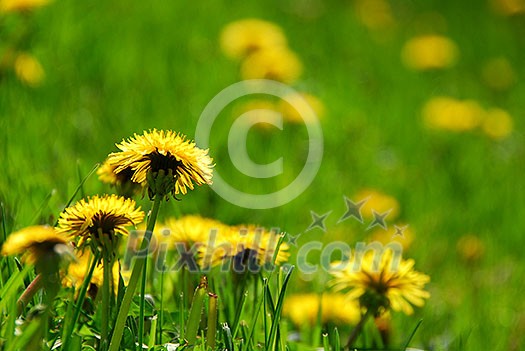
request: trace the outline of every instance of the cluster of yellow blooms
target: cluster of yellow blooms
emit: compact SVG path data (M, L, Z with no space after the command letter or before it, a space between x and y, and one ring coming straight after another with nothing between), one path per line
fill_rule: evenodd
M281 28L273 23L257 19L243 19L229 24L223 29L220 38L220 45L225 55L233 59L241 61L240 71L242 79L269 79L288 84L292 84L300 77L303 70L303 66L297 55L288 48L287 40ZM326 108L318 98L308 93L295 93L277 103L267 99L246 101L239 109L239 113L251 112L252 123L262 128L269 125L264 123L268 118L268 113L277 112L284 117L287 122L294 123L309 123L303 119L307 116L301 115L300 111L304 111L305 106L312 109L316 116L322 116Z
M169 218L158 224L153 233L156 240L157 252L170 251L178 253L182 252L191 254L192 260L184 263L191 269L208 270L213 267L219 266L224 269L233 270L239 273L251 270L259 270L267 264L275 264L280 265L289 259L288 244L281 240L281 234L259 226L251 225L227 225L217 220L194 215L187 215L180 218Z
M473 130L479 127L481 131L491 138L496 139L503 139L511 134L513 127L513 121L509 113L504 110L498 108L484 109L475 101L471 100L460 100L449 97L434 97L425 104L423 108L422 113L425 125L431 129L439 129L457 132L461 132Z

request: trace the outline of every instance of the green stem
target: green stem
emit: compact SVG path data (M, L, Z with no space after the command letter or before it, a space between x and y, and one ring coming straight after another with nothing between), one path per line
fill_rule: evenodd
M85 278L81 287L75 308L73 318L70 322L70 327L66 325L65 329L64 342L61 344L65 347L67 347L70 339L75 329L76 324L83 306L84 300L93 275L94 270L100 257L100 252L95 252L95 253L88 272Z
M145 265L147 252L151 238L162 199L162 196L156 195L152 207L146 231L140 247L141 256L136 258L131 276L126 290L124 295L120 309L118 313L109 349L109 351L118 351L123 334L126 320L131 304L133 296Z
M203 276L200 283L196 289L193 298L187 325L186 332L186 339L189 345L195 345L196 340L199 326L201 319L202 310L205 297L207 293L207 281L205 276Z
M21 313L23 309L40 289L43 285L42 280L42 275L40 274L39 273L27 287L17 301L18 311L19 315Z
M363 328L365 324L368 319L372 314L371 310L369 308L366 313L362 316L360 320L353 330L349 338L345 347L346 348L350 349L354 343L357 339Z
M209 297L209 311L208 315L207 336L207 347L214 351L215 348L216 338L217 316L217 304L218 296L212 293L208 293Z
M109 340L109 323L110 309L111 305L110 303L111 271L111 264L110 260L104 259L103 262L103 275L102 298L101 335L101 350L106 350Z

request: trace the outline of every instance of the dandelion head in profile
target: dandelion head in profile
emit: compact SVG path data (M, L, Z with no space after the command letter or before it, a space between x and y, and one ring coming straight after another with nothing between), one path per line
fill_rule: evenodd
M195 185L211 184L213 161L208 155L208 150L198 148L194 142L186 139L184 135L173 132L153 129L140 135L136 135L116 145L121 151L109 155L108 160L109 164L115 167L115 173L118 174L128 169L133 170L132 181L147 186L150 198L172 194L174 196L179 193L186 194L188 188L193 190Z
M420 307L424 305L424 299L429 298L430 294L424 290L424 285L430 281L430 277L413 269L415 261L411 259L406 260L400 259L397 265L395 261L395 256L392 250L388 249L380 253L370 250L362 255L356 255L344 269L330 271L334 278L331 283L336 291L348 290L348 299L358 298L361 306L377 316L390 309L403 312L408 315L413 313L413 306Z
M57 232L54 227L46 226L31 226L11 234L7 239L4 244L1 251L2 255L12 255L23 254L22 259L30 264L34 264L38 271L52 273L58 272L60 262L68 262L72 260L74 256L71 248L66 237Z
M114 252L117 246L120 236L128 234L127 226L135 226L143 221L144 217L144 213L139 207L137 208L134 200L114 195L105 195L100 197L95 195L87 200L82 199L74 205L65 209L60 216L58 223L58 230L73 237L80 237L77 244L80 248L90 245L94 251L100 248L104 252Z

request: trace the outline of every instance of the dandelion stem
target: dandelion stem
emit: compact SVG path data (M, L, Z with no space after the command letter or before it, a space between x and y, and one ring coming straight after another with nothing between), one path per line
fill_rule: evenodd
M103 275L102 298L101 339L102 350L106 350L108 344L109 330L109 323L110 309L111 305L110 301L111 269L111 261L104 258L103 265Z
M72 326L65 326L65 333L64 340L62 345L67 346L70 338L74 330L81 311L83 306L85 297L93 275L94 270L96 266L100 256L100 252L96 250L88 272L84 280L80 290L75 308L73 317L69 324Z
M120 343L122 338L126 320L131 304L133 296L145 265L149 245L162 199L162 195L156 195L154 200L149 218L146 232L142 241L140 249L141 255L136 258L132 273L119 310L109 349L109 351L118 351L120 347ZM146 284L144 280L142 284Z
M354 343L357 339L361 332L365 324L368 319L372 314L371 310L369 308L366 313L362 315L360 320L353 330L349 338L345 347L349 349Z
M17 301L18 311L18 313L21 313L24 306L26 306L36 293L38 291L42 288L42 277L39 273L27 287Z

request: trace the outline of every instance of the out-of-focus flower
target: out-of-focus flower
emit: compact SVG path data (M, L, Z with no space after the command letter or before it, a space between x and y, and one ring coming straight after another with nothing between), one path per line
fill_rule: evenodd
M429 293L424 290L424 285L430 281L430 277L413 269L415 262L411 259L404 260L400 257L396 257L392 250L388 249L380 253L370 249L361 255L354 255L352 259L344 269L335 269L330 272L334 277L332 284L336 291L349 290L347 294L349 299L359 299L360 306L378 315L390 309L403 312L408 315L413 313L413 306L424 306L424 300L430 297Z
M523 14L525 13L525 0L490 0L491 5L495 12L505 16L511 16Z
M275 264L279 265L287 261L289 257L288 243L282 242L277 253L277 246L282 235L280 234L255 225L240 225L229 227L229 231L224 231L219 234L214 242L206 242L205 245L199 248L200 265L205 268L212 266L223 265L232 265L232 270L238 273L248 272L246 271L256 272L260 270L267 264Z
M302 93L304 94L293 94L280 101L279 105L279 109L283 116L288 122L295 123L309 123L311 119L323 117L325 111L325 107L321 100L310 94ZM313 114L309 112L313 112Z
M21 11L29 11L37 8L42 7L50 3L50 0L0 0L0 13L5 13Z
M450 39L446 37L438 35L425 35L410 39L403 47L401 56L404 63L407 67L416 70L427 70L447 68L452 66L456 63L458 56L458 49L456 44Z
M141 185L132 181L132 177L134 173L131 168L127 168L118 173L115 171L117 167L109 163L107 158L97 170L97 174L100 181L111 185L116 187L118 193L123 196L130 197L140 192L142 188Z
M491 88L497 90L506 90L514 84L516 80L516 75L512 67L507 59L503 57L492 59L485 63L482 69L482 77L485 83Z
M63 280L63 283L65 286L79 288L87 277L90 266L93 256L90 251L78 251L76 256L77 260L69 265L67 272ZM90 284L100 287L103 281L103 270L102 265L97 265L94 269ZM118 272L116 276L118 277Z
M355 9L358 19L368 28L372 30L380 30L389 29L395 26L396 23L392 11L390 4L384 0L357 0L355 3Z
M2 247L1 255L12 255L21 254L26 262L37 265L44 264L48 261L56 260L57 265L62 257L67 258L72 256L72 251L67 237L57 232L54 227L44 226L30 226L9 235Z
M490 137L494 139L502 139L510 135L513 129L513 122L512 118L509 113L504 110L498 108L488 109L482 121L481 127L484 133Z
M114 167L117 174L128 169L133 169L132 181L148 187L150 199L158 192L157 175L162 171L167 178L162 178L163 187L161 195L187 193L187 188L194 190L194 185L211 184L213 161L208 155L208 150L199 149L194 142L187 140L184 135L169 131L152 129L152 131L146 131L141 135L136 134L131 138L116 145L122 151L113 153L108 156L108 163Z
M272 48L274 49L259 50L250 55L242 62L241 69L241 75L243 79L269 79L279 81L285 83L293 83L299 78L302 72L302 64L297 55L287 48Z
M409 225L405 224L398 224L391 226L386 230L380 228L371 233L371 241L377 241L385 245L392 242L398 242L402 247L404 251L409 248L414 239L414 235L413 231Z
M269 131L274 128L278 127L274 125L280 122L275 118L282 118L279 114L279 107L273 102L269 100L259 99L254 99L244 102L236 107L233 114L236 118L242 115L247 115L247 128L253 127L263 131Z
M45 73L43 68L38 60L33 56L27 53L21 53L16 56L14 63L14 70L17 76L21 81L29 86L33 87L37 87L41 84L45 77Z
M157 227L163 232L162 235L166 238L165 240L172 245L177 244L183 244L188 248L195 244L198 246L205 245L210 240L210 236L217 236L222 235L224 236L227 230L227 226L219 221L214 219L206 218L196 215L187 215L178 219L174 218L169 218Z
M443 129L458 132L472 130L478 126L484 116L484 111L477 102L469 100L463 101L448 97L435 97L430 100L424 105L422 113L424 121L427 127L433 129Z
M319 303L321 300L321 321L323 325L328 324L332 324L340 326L347 325L354 325L358 323L361 315L359 303L357 300L349 300L344 294L324 293L322 297L317 294L310 293L308 294L298 294L292 295L286 298L283 308L283 315L288 317L296 326L300 327L306 325L312 326L316 324L319 312Z
M366 203L362 206L361 210L361 214L364 219L370 219L374 218L373 210L378 214L389 212L388 216L385 218L388 220L394 220L399 215L400 209L399 202L393 197L376 190L372 189L363 189L356 194L354 198L354 202L359 202L366 199Z
M465 235L460 238L457 243L456 247L458 253L463 260L467 262L474 262L479 260L483 255L485 251L485 246L481 239L478 236L471 234Z
M284 47L286 47L287 43L286 38L280 27L272 23L258 19L244 19L228 24L223 30L220 37L220 42L223 52L229 57L235 59L241 59L258 51Z

